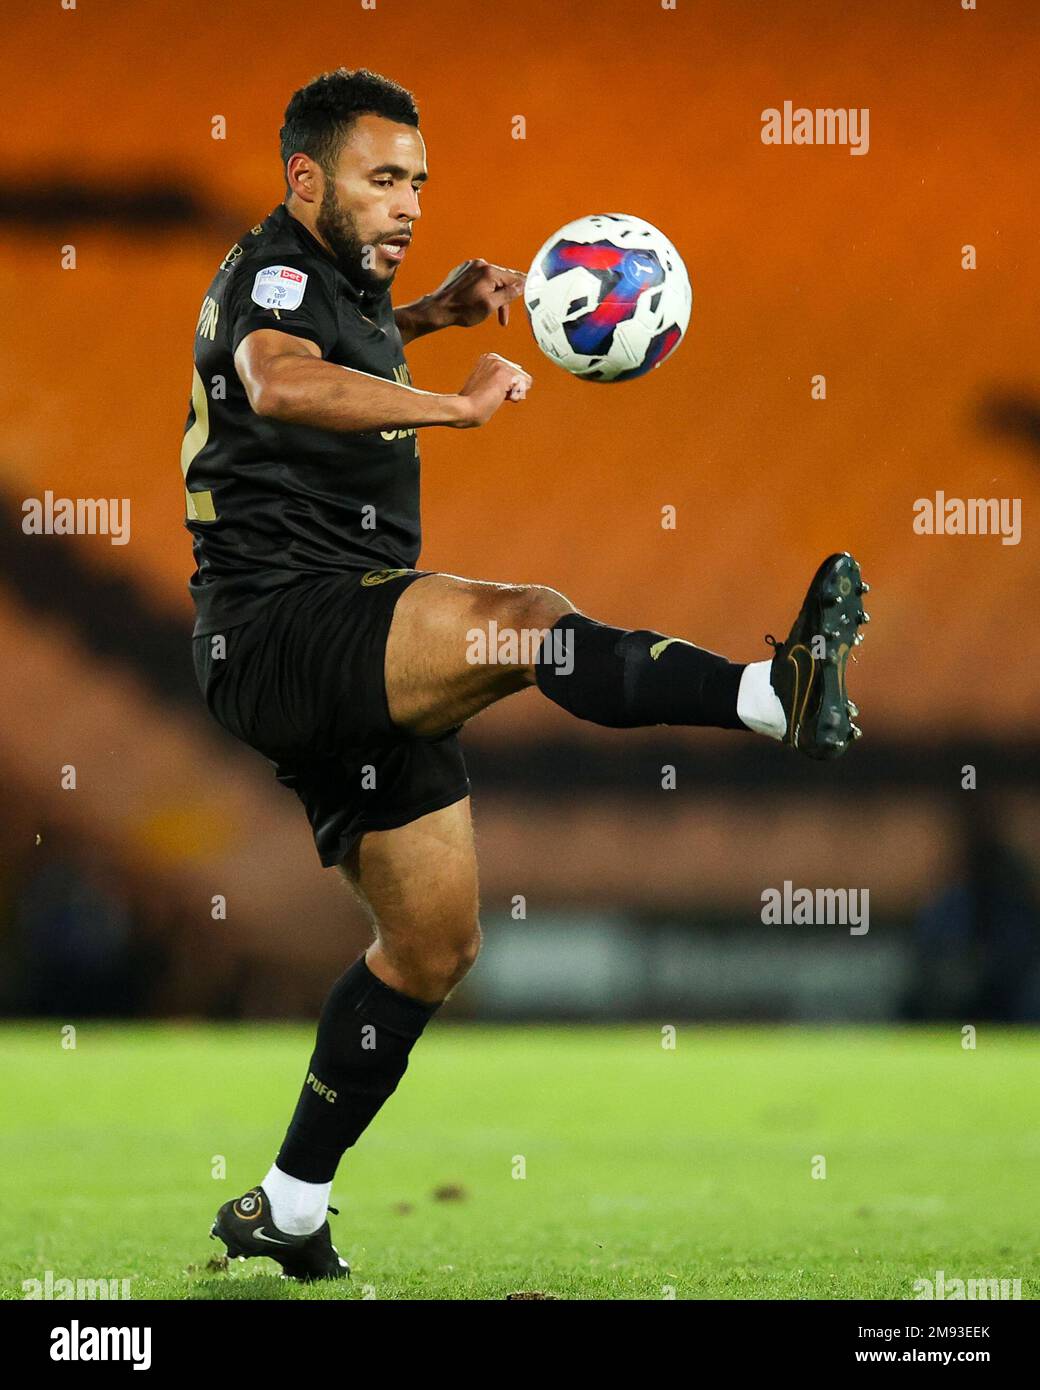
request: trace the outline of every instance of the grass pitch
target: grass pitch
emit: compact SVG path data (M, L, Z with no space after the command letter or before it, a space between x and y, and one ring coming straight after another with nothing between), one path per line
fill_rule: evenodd
M216 1206L262 1179L278 1147L304 1075L313 1035L310 1026L81 1025L74 1050L65 1050L58 1023L1 1028L4 1199L0 1206L0 1297L21 1299L23 1279L130 1279L133 1299L499 1299L518 1291L570 1299L909 1298L917 1278L1021 1278L1023 1299L1040 1290L1035 1224L1040 1171L1040 1037L1027 1031L980 1028L976 1051L962 1050L960 1028L909 1030L679 1027L675 1051L663 1050L659 1026L497 1028L435 1023L417 1047L400 1088L341 1167L334 1191L333 1239L355 1269L349 1284L304 1287L281 1279L269 1261L233 1262L225 1273L205 1268L224 1249L207 1236ZM817 1155L826 1161L826 1178L812 1177Z

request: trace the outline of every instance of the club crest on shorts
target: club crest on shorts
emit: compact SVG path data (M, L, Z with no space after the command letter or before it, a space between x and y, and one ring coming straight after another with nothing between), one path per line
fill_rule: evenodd
M405 567L397 569L379 569L366 572L360 581L362 586L367 587L383 583L388 580L413 572Z

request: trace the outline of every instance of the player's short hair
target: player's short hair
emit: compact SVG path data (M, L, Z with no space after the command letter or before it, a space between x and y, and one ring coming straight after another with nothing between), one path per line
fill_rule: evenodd
M283 171L293 153L304 153L314 159L329 177L333 174L342 144L355 120L362 114L375 114L400 123L419 127L418 109L412 93L393 80L363 68L351 71L343 67L317 76L293 94L288 104L280 134L280 147Z

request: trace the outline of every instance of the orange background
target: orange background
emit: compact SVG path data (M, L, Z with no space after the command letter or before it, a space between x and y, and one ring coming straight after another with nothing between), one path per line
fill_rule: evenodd
M513 894L596 907L721 905L751 921L764 882L843 882L849 869L848 798L856 794L857 872L881 910L912 914L957 868L960 763L988 741L1034 749L1040 672L1031 637L1040 566L1033 528L1040 501L1037 447L986 430L980 412L995 392L1037 401L1037 6L1024 0L983 0L975 13L950 0L679 2L674 12L651 0L492 5L474 0L314 0L303 8L228 0L216 6L51 0L5 17L7 113L0 134L6 193L28 216L7 216L1 252L7 354L0 384L0 483L14 501L42 495L131 498L132 542L118 548L99 535L63 541L99 573L127 577L184 630L187 669L191 556L179 464L198 305L223 252L283 196L276 137L290 92L324 69L368 65L416 92L431 174L415 242L398 280L397 303L425 292L468 255L523 268L551 231L582 213L628 211L661 226L686 259L695 293L690 333L673 358L646 379L607 387L574 381L538 354L523 315L417 342L408 355L417 386L455 391L480 352L493 348L534 370L535 390L480 431L423 433L425 565L482 578L549 583L599 619L682 635L743 661L767 656L763 633L784 634L819 559L849 547L862 561L874 621L849 681L868 739L820 778L780 762L768 790L729 784L727 734L670 731L681 788L666 797L653 777L639 793L474 787L484 904L507 908ZM69 626L28 608L12 592L0 592L0 655L6 670L0 761L11 811L0 823L0 849L32 867L34 839L122 875L123 888L168 916L178 962L163 978L166 1006L207 1007L200 989L263 960L249 1008L284 1012L321 997L333 967L367 936L360 920L344 935L344 894L334 874L320 875L304 817L258 757L225 737L198 702L166 702ZM71 214L32 224L42 191L65 180L109 199L148 187L196 199L201 215L185 225L96 224ZM512 748L545 734L597 742L609 758L643 738L578 723L530 691L490 710L465 731L467 747ZM949 496L1021 498L1023 540L914 535L913 502L940 489ZM763 146L760 113L789 100L806 107L869 107L870 149ZM949 805L929 785L891 782L891 748L935 740ZM1040 802L1014 791L999 805L1004 834L1026 848L1040 835ZM685 750L718 749L714 781L683 769ZM59 791L58 768L71 761L80 771L76 793ZM877 785L855 794L849 778L885 765ZM211 920L212 894L228 896L227 921ZM815 373L827 377L827 401L810 398ZM978 269L960 268L966 243L977 247ZM660 527L664 505L677 507L677 530ZM77 269L61 270L61 247L72 244ZM118 629L121 613L104 611L95 626ZM226 118L227 139L210 138L214 116Z
M425 565L486 578L550 583L604 621L675 632L744 660L766 655L762 632L785 629L817 560L832 548L853 548L873 586L873 625L852 684L871 730L1031 727L1040 681L1024 630L1040 571L1032 529L1039 494L1035 455L980 430L975 412L990 388L1036 389L1036 9L1029 4L883 3L849 9L811 0L746 4L604 0L593 7L531 0L520 6L380 0L373 11L356 4L135 4L80 5L8 17L7 188L31 200L34 181L60 175L123 191L147 175L192 190L219 220L211 234L61 228L16 235L5 251L7 335L18 360L0 387L7 422L0 466L16 493L131 497L134 539L124 549L89 540L92 562L121 568L188 619L189 538L182 531L178 451L189 389L191 337L202 294L225 247L280 200L277 131L290 91L327 67L369 65L416 91L432 172L416 241L399 279L398 303L425 291L469 254L524 268L547 233L580 213L628 210L661 226L684 254L696 294L689 336L673 359L647 379L607 388L574 381L539 355L520 311L504 332L492 324L423 341L409 352L416 385L455 390L480 350L496 349L534 369L533 395L477 433L425 432ZM801 105L870 107L870 151L762 145L760 112L787 99ZM913 536L912 503L939 488L954 497L1022 497L1024 540ZM491 728L559 718L539 701L492 713ZM75 243L78 269L59 269L60 246ZM827 401L810 399L810 376L826 374ZM977 246L978 270L960 269L962 244ZM660 529L662 505L678 507L677 530ZM227 140L210 139L213 115L226 117ZM511 139L513 116L526 117L527 139Z

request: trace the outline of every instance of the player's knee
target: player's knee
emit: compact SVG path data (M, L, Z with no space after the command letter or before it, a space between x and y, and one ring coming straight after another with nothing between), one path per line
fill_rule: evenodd
M533 585L524 587L525 603L524 618L530 626L538 628L551 628L556 621L565 614L574 611L574 605L563 595L549 586Z
M482 935L479 923L474 922L469 932L457 942L454 948L452 963L454 980L455 984L464 977L474 965L480 952L482 941Z
M461 981L475 963L481 946L481 935L479 924L473 923L468 931L454 935L434 948L430 963L439 981L447 992Z
M506 629L516 632L520 639L517 650L522 654L519 664L530 682L534 681L534 657L540 646L541 641L563 615L574 611L574 605L563 595L550 587L541 585L512 586L495 615L499 631Z
M388 951L391 962L404 983L404 992L423 999L444 998L466 975L477 959L482 939L479 923L475 921L464 929L454 926L444 932L425 939L420 943L410 943Z

